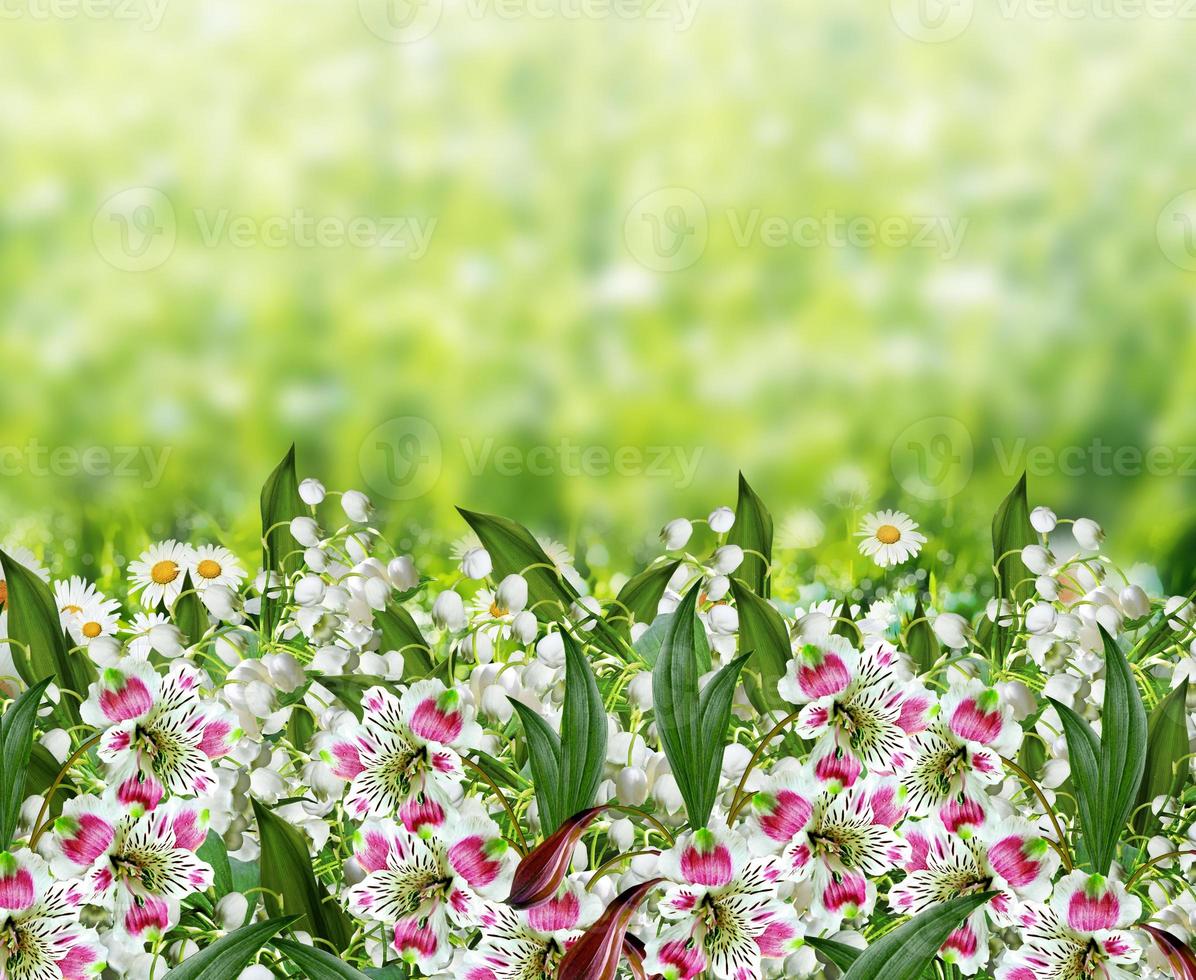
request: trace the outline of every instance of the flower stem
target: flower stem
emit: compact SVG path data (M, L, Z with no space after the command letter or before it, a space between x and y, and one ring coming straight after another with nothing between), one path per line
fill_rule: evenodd
M54 796L71 768L83 755L101 740L103 733L98 733L79 747L66 762L45 795L37 819L34 823L35 829L31 836L29 845L31 850L35 848L38 841L49 825L48 811Z
M793 721L799 716L801 710L795 710L784 718L761 740L751 758L742 776L735 793L732 804L728 812L727 824L729 828L747 799L745 791L746 782L767 745Z
M483 769L467 757L461 756L461 760L481 778L491 789L501 803L509 816L513 829L519 840L518 850L521 856L526 855L528 846L517 818L507 799L497 785Z
M1032 789L1042 805L1054 828L1058 841L1046 840L1060 856L1068 872L1074 870L1074 864L1065 845L1066 840L1056 815L1036 781L1023 769L1011 760L1002 756L1002 762L1013 771Z

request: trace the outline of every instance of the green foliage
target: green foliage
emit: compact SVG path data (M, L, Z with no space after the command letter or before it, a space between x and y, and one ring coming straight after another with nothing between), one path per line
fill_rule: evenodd
M46 678L30 687L6 709L0 721L0 851L7 850L16 828L25 794L29 760L33 744L37 714L43 696L52 679Z
M738 545L744 550L745 557L736 574L760 597L766 599L771 595L770 565L773 546L773 521L771 515L761 499L751 488L741 472L739 478L735 522L728 535L728 543Z
M286 916L249 924L221 938L191 955L163 976L163 980L212 980L236 977L275 935L297 923L299 916Z
M772 710L787 710L791 707L779 696L777 684L785 674L791 655L788 629L782 617L768 601L762 598L749 586L737 578L732 578L731 588L739 618L739 654L751 654L743 671L745 690L754 707L762 713Z

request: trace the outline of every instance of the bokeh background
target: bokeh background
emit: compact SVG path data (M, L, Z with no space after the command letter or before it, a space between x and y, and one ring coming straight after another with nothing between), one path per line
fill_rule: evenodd
M453 504L508 514L590 556L625 567L665 519L733 502L736 470L748 473L794 547L845 528L832 500L900 506L925 525L936 547L985 548L991 511L1026 466L1033 500L1102 521L1122 554L1153 557L1178 588L1193 566L1196 456L1196 129L1190 123L1196 7L1182 0L853 0L836 3L710 0L5 0L0 15L0 537L35 538L67 564L93 562L98 541L133 526L159 536L206 526L251 549L259 484L293 440L304 472L368 491L405 543L460 533Z

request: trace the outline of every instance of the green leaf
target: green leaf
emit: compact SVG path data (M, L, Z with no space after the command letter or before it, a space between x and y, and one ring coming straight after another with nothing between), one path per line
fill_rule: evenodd
M735 522L728 536L728 543L740 546L746 555L737 572L739 577L762 598L767 599L770 595L770 567L773 542L773 520L767 508L740 472Z
M29 760L32 750L37 714L43 696L52 679L47 677L30 687L9 706L0 720L0 851L7 851L19 819L20 808L24 800Z
M163 980L213 980L217 978L231 978L239 975L268 941L298 920L298 916L288 916L250 924L227 935L190 956L163 976Z
M295 458L295 447L293 443L286 455L266 480L261 492L260 505L263 539L263 569L286 575L298 568L301 562L297 543L290 533L289 524L295 517L306 515L308 510L299 495ZM265 633L271 634L277 621L281 600L262 596L261 619Z
M404 679L418 680L426 677L433 672L432 651L409 612L402 606L392 603L386 609L375 613L375 623L381 631L382 637L381 648L383 652L398 651L404 656Z
M62 766L45 746L35 741L32 746L28 765L26 783L24 792L26 796L39 795L44 798L58 776ZM56 818L61 815L63 803L78 794L65 780L58 787L47 811L49 817Z
M690 824L695 829L704 828L715 800L730 708L739 674L747 658L742 657L721 670L700 694L698 661L701 651L709 657L704 627L695 613L700 583L696 583L682 600L672 619L653 672L653 695L655 715L661 741L686 806Z
M862 954L862 950L837 941L807 936L805 942L819 952L828 960L842 971L846 972Z
M261 841L260 871L266 909L271 918L284 914L303 916L302 928L313 936L326 940L337 951L346 951L353 935L353 926L341 905L314 876L308 842L301 832L254 799L252 805L257 820Z
M192 646L198 643L209 628L209 618L205 607L193 584L189 570L185 575L181 592L172 612L172 619L184 636L186 646Z
M521 574L527 581L531 608L542 621L554 620L567 613L572 603L578 599L578 594L556 569L553 563L531 533L523 526L506 518L469 511L459 507L458 511L477 536L491 557L495 577L500 579L509 574Z
M1186 679L1158 704L1149 716L1145 774L1135 802L1133 824L1136 835L1149 836L1159 828L1160 820L1151 812L1150 802L1162 796L1179 798L1189 774L1189 767L1186 763L1189 747L1186 723L1186 707L1188 683Z
M368 976L327 951L288 940L274 939L271 944L301 970L306 980L368 980Z
M926 616L920 593L916 600L911 622L906 635L906 649L920 676L926 674L937 661L940 653L939 643L931 625Z
M649 567L628 581L620 591L614 604L615 608L608 617L608 622L628 632L633 622L651 623L657 618L657 609L669 582L680 566L680 561L667 561Z
M840 636L846 639L854 646L859 647L862 642L862 634L852 617L850 601L845 597L831 631L831 635Z
M743 674L746 692L753 705L762 713L772 710L786 710L786 703L778 694L778 683L785 673L792 655L787 627L781 614L766 600L762 598L745 583L733 577L731 587L739 618L739 652L752 654Z
M992 533L994 564L997 569L995 591L998 600L1008 600L1015 606L1032 596L1034 576L1020 558L1020 551L1028 545L1038 543L1039 539L1029 519L1026 472L1022 476L1001 504L993 518ZM995 626L991 632L998 648L999 662L1002 662L1012 642L1013 630L1009 627Z
M885 935L866 949L854 962L844 975L844 980L875 980L879 977L889 980L917 980L931 964L940 948L954 930L959 927L970 914L993 898L997 893L992 891L956 898L926 910Z
M48 675L62 691L73 692L77 697L63 694L55 712L69 723L63 727L71 728L80 725L79 704L86 699L89 686L96 676L86 653L71 653L51 588L30 570L0 550L0 565L3 569L7 593L4 609L8 612L7 631L8 647L21 678L30 686Z
M1147 718L1132 670L1115 640L1100 627L1104 642L1106 666L1099 773L1104 803L1104 833L1100 849L1091 853L1098 874L1107 874L1116 854L1117 846L1129 821L1145 771L1147 744Z
M1079 825L1089 854L1094 855L1098 849L1098 843L1102 835L1103 818L1103 800L1100 781L1099 761L1101 750L1099 740L1087 722L1069 707L1051 698L1047 698L1060 716L1068 746L1070 766L1070 778L1074 789L1079 816Z
M213 868L213 885L217 900L234 891L232 871L226 847L221 836L214 831L209 831L205 839L196 852L197 856Z
M562 763L561 756L561 740L543 718L528 706L512 698L511 703L522 723L528 748L529 764L536 796L541 825L546 836L554 832L569 815L563 812L565 806L563 798L566 791L561 778Z
M669 624L673 616L672 612L659 614L649 627L634 644L635 652L650 666L655 665L661 648L669 629Z
M594 673L580 644L569 633L562 633L567 664L560 738L560 778L563 789L564 817L568 817L591 806L601 781L606 754L607 736L607 716Z

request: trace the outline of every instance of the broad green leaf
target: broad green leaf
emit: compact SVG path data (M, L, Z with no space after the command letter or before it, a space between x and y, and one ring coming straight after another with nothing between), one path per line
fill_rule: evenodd
M1104 816L1104 803L1100 779L1099 762L1101 751L1099 740L1087 722L1068 706L1049 698L1060 717L1068 746L1070 766L1070 777L1075 793L1080 827L1085 843L1085 849L1089 855L1095 855L1100 848L1099 843L1103 836Z
M196 852L197 856L213 868L213 885L217 900L234 891L232 871L226 847L221 836L216 831L209 831L205 839Z
M718 769L725 747L726 725L738 675L746 659L742 657L721 671L709 683L705 691L699 692L699 656L709 659L705 630L696 613L699 582L684 597L672 619L653 672L653 697L656 722L662 744L686 807L691 826L696 829L705 827L717 793Z
M911 622L906 635L906 649L919 675L926 674L938 659L940 651L939 642L925 613L920 593L916 600Z
M792 655L787 627L781 614L766 600L761 597L742 581L732 578L731 588L739 618L739 654L752 654L743 672L745 690L754 707L762 713L772 710L785 710L787 705L778 692L777 686L786 671Z
M607 716L594 673L580 644L569 633L563 633L566 661L566 675L560 737L561 752L560 775L566 817L591 806L602 778L607 742Z
M648 630L641 635L634 645L635 652L650 666L655 665L661 647L669 630L669 624L672 618L673 613L662 613L655 618Z
M0 565L3 569L6 586L7 638L11 641L8 646L20 676L29 687L48 675L62 691L74 692L77 698L64 693L60 699L55 713L69 722L65 727L80 726L79 704L86 699L89 686L96 676L86 653L71 652L50 587L28 568L0 551Z
M196 645L209 628L209 620L207 611L193 583L189 571L185 575L181 591L172 611L172 620L184 636L186 646Z
M237 977L250 963L259 951L277 934L295 923L297 916L275 917L267 921L252 923L225 936L190 956L163 976L163 980L212 980Z
M366 975L374 980L407 980L411 975L408 969L402 965L397 963L393 963L382 967L370 967L365 970Z
M1186 724L1186 706L1188 683L1186 679L1158 704L1149 716L1145 773L1136 801L1133 821L1135 834L1149 836L1159 828L1159 818L1151 812L1150 803L1157 797L1179 797L1190 772L1185 760L1190 750Z
M504 785L518 793L529 787L529 782L505 764L487 753L476 749L469 752L470 758L500 786Z
M735 522L728 536L728 543L740 546L746 554L743 561L736 574L763 599L770 597L771 581L769 574L773 542L773 520L767 508L740 472Z
M561 740L543 718L528 706L512 698L511 703L522 723L528 748L529 763L538 806L541 825L546 836L555 831L569 814L563 813L565 788L561 778Z
M61 765L45 746L35 741L31 749L24 792L26 796L38 795L44 797L57 778L61 769ZM55 818L61 815L63 803L77 795L68 780L58 786L47 812L49 817Z
M315 721L310 711L301 705L296 705L292 709L287 725L287 738L295 748L302 752L307 750L315 733Z
M433 665L431 657L432 651L409 612L401 606L393 603L384 610L375 613L375 623L381 631L382 637L381 649L385 652L398 651L404 656L404 678L412 681L422 679L432 673Z
M1102 627L1106 665L1099 772L1105 807L1104 834L1101 849L1092 852L1096 872L1106 875L1116 855L1117 846L1129 821L1145 771L1147 744L1147 718L1134 675L1118 644Z
M493 565L495 577L500 579L509 574L521 574L527 581L531 609L542 620L552 620L567 612L570 606L578 597L578 593L556 569L553 563L531 533L523 526L506 518L469 511L459 507L458 511L474 532L490 555Z
M669 582L680 565L680 561L667 561L649 567L628 581L619 592L612 611L608 616L608 622L622 630L628 630L633 622L651 623L657 618L657 609Z
M19 819L20 807L24 800L30 754L32 750L37 714L43 696L52 679L45 678L32 686L17 698L5 711L0 721L0 851L7 851Z
M837 941L822 938L806 936L805 942L819 952L828 960L842 971L846 972L864 951Z
M992 899L998 893L990 892L958 897L921 913L885 935L864 950L847 971L843 980L876 980L882 976L885 980L917 980L931 964L940 948L954 930L959 927L972 912Z
M302 976L308 980L368 980L368 976L327 951L288 940L275 939L270 943L302 971Z
M308 510L299 495L295 458L295 447L293 443L286 455L266 480L261 492L260 505L263 539L263 568L284 575L296 570L301 562L297 543L290 533L289 524L295 517L308 514ZM278 600L263 596L261 618L265 634L271 634L277 621L280 604Z
M993 518L992 533L994 564L997 568L996 581L996 598L1008 600L1016 606L1031 596L1033 591L1033 576L1020 557L1021 550L1028 545L1038 543L1039 539L1029 519L1026 475L1024 471L1022 476L1001 504ZM991 633L997 645L1000 663L1008 651L1013 635L1010 627L993 626Z
M352 923L338 901L314 875L308 841L300 831L254 799L252 803L258 825L261 841L260 871L266 911L273 918L284 914L303 916L302 929L328 942L337 951L346 951L353 935Z
M248 900L248 916L252 916L256 908L261 880L259 863L242 861L236 858L229 857L232 881L232 891L242 893Z

